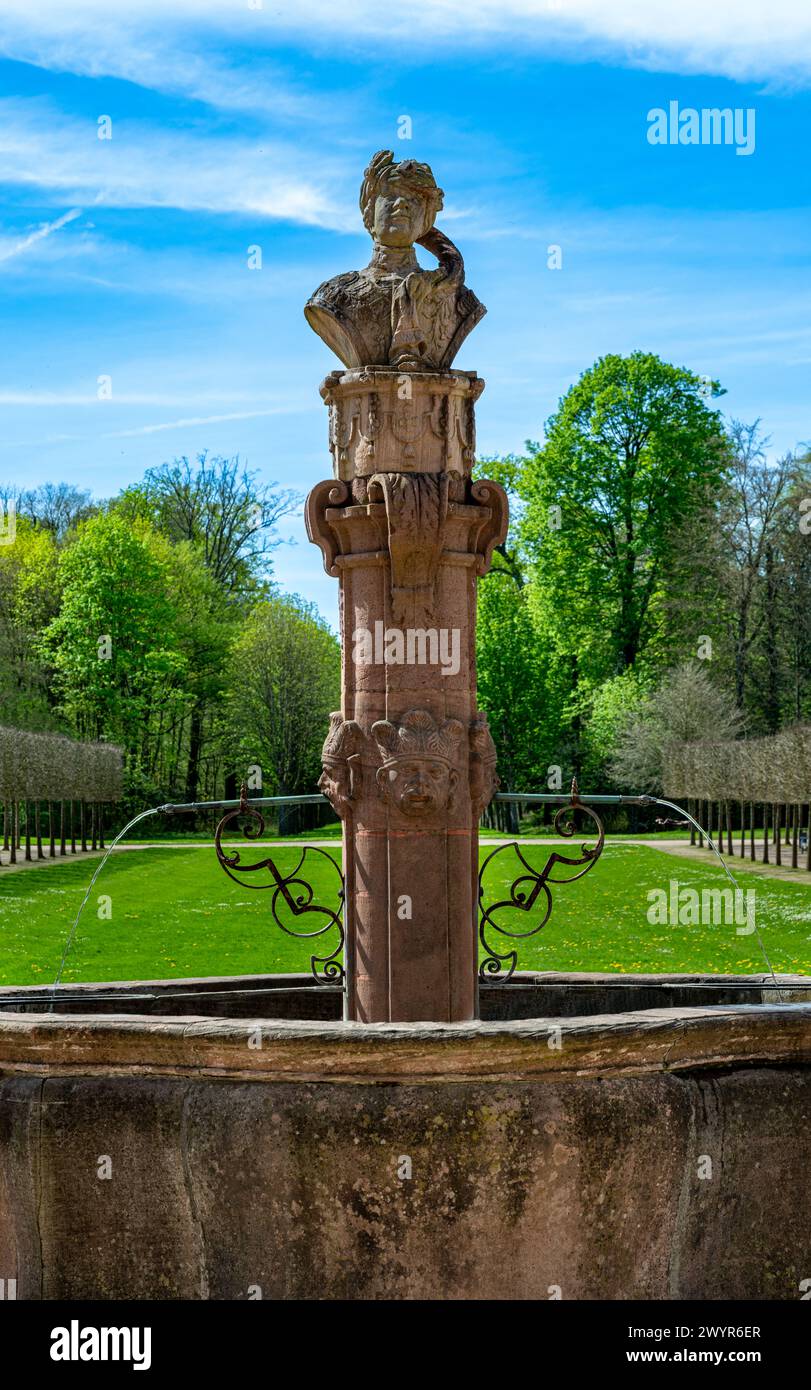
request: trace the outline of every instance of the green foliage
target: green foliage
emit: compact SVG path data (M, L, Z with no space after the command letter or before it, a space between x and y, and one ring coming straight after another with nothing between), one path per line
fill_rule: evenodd
M0 546L0 707L3 719L19 728L45 728L52 726L53 718L49 708L46 674L38 657L37 644L40 631L55 615L59 602L58 552L51 532L38 529L23 517L17 521L14 544Z
M619 675L605 682L594 691L584 729L582 775L584 786L603 786L627 793L640 789L626 781L616 782L617 769L611 766L619 740L637 718L647 693L647 686L644 676L636 667L629 667ZM621 779L631 774L630 769L622 768Z
M175 635L176 612L165 555L146 523L132 526L116 515L102 515L81 524L72 543L62 551L58 565L62 594L61 609L42 634L41 651L53 670L53 685L60 713L82 737L121 737L130 753L140 745L144 730L158 706L171 699L187 667Z
M525 593L505 574L494 569L479 587L477 646L478 694L480 707L486 712L499 755L499 773L503 788L533 788L537 782L548 739L548 710L545 686L546 654L533 621Z
M652 602L674 534L690 520L721 482L726 455L720 416L705 403L706 386L694 373L667 364L652 354L637 352L628 357L608 356L601 359L568 391L548 423L545 444L527 459L519 485L527 506L521 532L537 587L551 596L546 611L559 649L577 655L581 677L602 680L633 664L655 634ZM721 394L717 383L712 383L712 394Z
M340 645L314 606L294 595L273 597L255 606L233 646L227 678L227 722L234 762L241 757L241 774L250 765L260 766L265 794L289 795L315 792L321 771L320 753L329 723L329 713L340 705Z

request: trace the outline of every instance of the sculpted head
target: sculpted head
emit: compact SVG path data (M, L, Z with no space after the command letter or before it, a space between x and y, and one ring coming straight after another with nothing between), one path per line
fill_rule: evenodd
M412 710L405 714L397 724L387 720L376 722L371 728L384 762L377 772L377 781L382 795L396 810L411 818L430 816L452 807L459 780L458 765L463 733L461 722L452 718L439 725L428 711Z
M404 814L411 817L430 815L443 810L451 803L452 795L458 781L458 773L445 761L428 757L392 760L381 771L380 780L384 790L393 805Z
M443 205L443 192L437 185L430 167L414 160L394 161L393 152L384 150L374 155L365 172L360 197L360 206L365 226L377 244L394 248L409 248L432 228L437 214Z

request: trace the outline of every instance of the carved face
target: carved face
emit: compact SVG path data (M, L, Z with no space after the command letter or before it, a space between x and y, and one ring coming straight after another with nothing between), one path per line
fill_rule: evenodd
M348 771L345 767L325 766L317 785L322 792L326 796L336 813L341 817L350 800L350 780Z
M382 183L374 202L372 234L376 242L391 248L408 248L427 230L426 223L427 210L425 200L417 193L396 179L390 179Z
M380 771L381 781L395 807L406 815L414 817L428 815L444 810L449 804L459 775L442 760L428 757L414 757L401 759Z

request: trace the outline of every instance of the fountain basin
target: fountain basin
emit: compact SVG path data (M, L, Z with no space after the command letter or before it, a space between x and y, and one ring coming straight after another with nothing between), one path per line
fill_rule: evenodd
M772 977L623 977L595 975L543 975L482 989L482 1023L358 1025L327 1016L341 1007L338 993L288 977L60 987L53 1013L43 989L4 990L0 1024L0 1277L17 1278L17 1298L278 1299L542 1298L593 1299L799 1299L811 1269L807 1192L811 1121L811 1002L800 977ZM120 997L137 991L156 996L133 1005Z

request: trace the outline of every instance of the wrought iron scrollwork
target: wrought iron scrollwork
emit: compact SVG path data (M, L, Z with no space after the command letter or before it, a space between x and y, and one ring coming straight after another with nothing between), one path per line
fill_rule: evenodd
M576 829L576 816L578 812L588 817L596 826L598 837L594 846L581 845L579 857L575 858L552 851L542 869L537 869L529 863L516 842L502 845L493 850L482 863L479 875L480 940L486 953L480 964L479 973L482 982L493 981L505 982L511 978L518 964L518 952L515 948L499 952L487 938L488 930L518 941L537 935L549 921L553 905L550 884L562 884L576 881L590 870L602 853L605 837L604 827L597 813L580 801L576 780L572 784L571 803L560 808L555 817L554 826L556 833L569 839L583 832ZM489 864L499 856L511 852L516 856L522 868L511 884L508 897L485 905L485 873ZM537 903L541 918L525 930L513 930L496 919L496 914L516 910L531 914ZM578 868L578 872L563 878L552 877L552 869L558 864Z
M291 872L284 874L270 856L253 863L242 863L240 848L226 850L221 843L223 833L230 823L247 816L242 832L247 839L257 839L264 833L265 823L261 812L249 804L244 784L240 794L240 806L223 817L215 831L215 844L218 861L228 876L243 887L272 890L271 909L274 921L287 935L303 940L321 937L334 928L338 934L337 946L327 955L311 955L311 969L315 980L322 984L344 984L345 974L340 958L343 951L345 938L342 916L344 903L344 879L341 870L331 855L316 846L302 846L298 862ZM331 867L338 879L338 910L314 902L314 889L302 872L309 855L320 855ZM284 908L295 918L308 915L323 919L320 924L312 931L295 931L283 919ZM264 869L269 871L271 882L245 882L238 873L255 873Z

